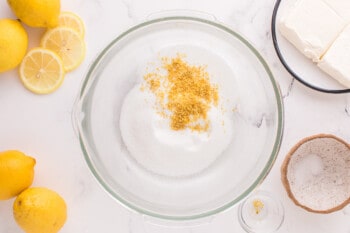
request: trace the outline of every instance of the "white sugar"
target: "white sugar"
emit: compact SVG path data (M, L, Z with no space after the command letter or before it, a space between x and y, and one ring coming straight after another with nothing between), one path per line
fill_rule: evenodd
M210 121L210 128L209 132L193 132L189 129L178 131L172 130L169 125L169 120L160 116L154 109L154 97L146 91L140 91L140 86L136 85L128 94L123 104L120 121L120 127L123 140L127 147L132 157L142 166L148 170L161 175L175 177L186 176L196 174L210 165L220 156L230 143L232 134L231 130L232 128L230 120L216 107L212 107L208 114L208 118Z

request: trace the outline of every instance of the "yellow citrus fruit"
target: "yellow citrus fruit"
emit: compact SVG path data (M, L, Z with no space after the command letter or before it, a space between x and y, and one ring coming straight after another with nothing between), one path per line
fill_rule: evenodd
M13 214L16 221L19 226L27 233L56 233L62 228L66 221L67 217L67 207L65 202L63 198L56 192L46 188L36 187L32 187L34 188L29 188L22 192L15 200L13 206Z
M27 156L23 153L19 151L15 150L10 150L8 151L0 152L0 200L4 200L9 199L17 195L27 188L32 184L34 176L34 167L36 162L34 158Z
M19 65L23 58L27 50L28 44L28 36L25 30L21 24L17 20L7 19L0 19L0 73L6 71L10 70L14 68Z
M71 12L61 12L59 19L58 27L66 27L70 28L74 30L83 38L85 33L85 27L83 22L79 16Z
M58 27L47 31L43 36L41 40L41 46L44 48L49 49L55 52L62 58L63 64L65 71L70 71L74 69L80 65L83 60L85 56L85 42L78 33L74 30L70 28L66 27Z
M50 28L58 26L58 19L60 12L60 0L7 0L10 7L16 16L24 23L32 27L46 27Z
M27 53L22 62L19 70L20 78L25 87L31 91L37 94L46 94L51 93L59 88L63 82L65 73L62 61L60 57L55 53L50 50L41 48L34 48Z

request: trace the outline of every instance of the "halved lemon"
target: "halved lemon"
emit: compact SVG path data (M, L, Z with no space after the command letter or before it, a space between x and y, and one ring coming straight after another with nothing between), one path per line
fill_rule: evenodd
M58 27L47 31L44 35L41 40L41 45L42 47L53 51L57 53L61 57L65 71L70 71L74 69L80 65L83 60L85 56L85 42L76 31L70 28L66 27Z
M22 62L19 69L20 78L26 88L35 93L40 94L46 94L51 93L57 89L63 82L65 73L62 61L60 57L55 53L47 49L39 48L34 48L27 53Z
M83 38L85 33L85 27L83 22L79 16L71 12L61 12L59 19L58 27L66 27L70 28L74 30Z

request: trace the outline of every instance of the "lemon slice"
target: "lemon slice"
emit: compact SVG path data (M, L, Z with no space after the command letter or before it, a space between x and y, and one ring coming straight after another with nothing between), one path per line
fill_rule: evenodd
M35 93L40 94L47 94L52 92L56 90L62 83L64 79L64 70L61 58L55 53L49 50L41 48L34 48L28 52L22 61L19 70L20 78L26 88Z
M74 30L83 38L85 33L85 27L83 22L79 16L71 12L61 12L59 19L58 27L66 27L70 28Z
M49 49L55 52L62 58L63 64L65 71L70 71L74 69L80 65L83 60L85 56L85 42L76 31L70 28L66 27L58 27L47 31L44 35L41 40L41 46L44 48Z

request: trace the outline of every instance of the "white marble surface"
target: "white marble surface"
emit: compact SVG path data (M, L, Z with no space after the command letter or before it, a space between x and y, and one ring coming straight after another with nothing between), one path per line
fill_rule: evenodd
M214 217L208 224L178 228L160 227L147 223L141 216L126 209L110 197L101 187L94 178L86 165L71 123L72 107L85 73L93 59L106 44L129 27L143 20L153 12L175 9L189 9L203 11L213 15L219 20L240 33L253 43L269 63L274 74L281 87L285 106L285 126L283 142L277 161L261 188L275 193L281 197L286 210L285 222L279 232L284 233L350 233L350 216L343 211L327 215L311 214L295 206L288 198L280 181L280 165L287 151L301 138L318 133L332 133L350 142L350 94L336 95L322 94L310 90L293 80L282 67L274 52L271 39L270 22L274 1L270 0L146 0L78 0L74 1L62 0L62 10L74 11L83 18L86 24L86 32L87 52L85 62L76 70L68 74L62 87L55 94L40 96L30 93L21 84L16 71L0 74L0 150L18 149L37 158L36 174L33 186L44 186L54 189L66 199L68 206L68 220L61 231L63 233L84 233L107 232L130 233L171 233L175 232L188 233L209 233L218 232L222 233L243 232L237 221L237 208L232 208ZM12 218L12 200L0 202L0 233L17 233L22 232ZM31 47L37 46L42 30L28 28ZM0 18L13 17L5 1L0 1Z

